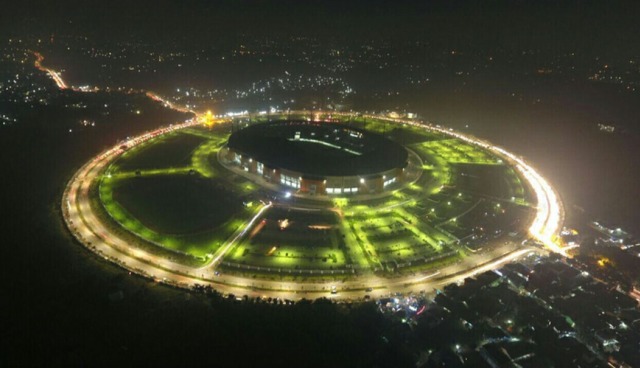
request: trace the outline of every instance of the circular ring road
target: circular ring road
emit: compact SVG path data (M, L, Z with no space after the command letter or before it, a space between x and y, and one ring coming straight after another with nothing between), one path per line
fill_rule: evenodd
M359 299L366 295L376 298L398 292L430 292L436 288L499 267L503 264L532 253L546 254L550 251L566 256L566 251L554 242L564 218L563 206L555 192L545 179L521 158L488 142L436 125L425 124L413 120L393 119L384 117L388 121L410 125L444 134L488 150L517 169L532 189L537 204L534 217L529 229L529 235L543 246L524 246L518 243L499 244L483 254L466 257L461 261L434 271L391 279L369 274L339 282L299 282L259 280L216 272L216 267L225 254L253 223L271 205L268 204L226 243L214 255L206 265L199 267L190 267L130 246L127 241L111 231L91 208L91 184L98 179L105 168L126 150L163 134L199 124L197 117L183 123L149 132L112 147L93 158L78 170L69 181L63 194L62 205L64 221L75 238L84 246L98 255L134 273L178 287L208 286L224 294L245 295L252 297L268 297L292 300L307 298L328 297L338 299ZM345 113L327 112L327 114L351 116ZM309 114L308 110L288 113ZM377 116L363 115L369 118L381 118ZM331 289L337 289L340 293L331 293Z

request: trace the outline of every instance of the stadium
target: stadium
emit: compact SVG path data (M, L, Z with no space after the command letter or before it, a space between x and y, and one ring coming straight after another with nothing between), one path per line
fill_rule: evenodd
M564 217L561 203L550 185L521 158L487 142L440 126L409 119L352 113L291 111L266 114L245 114L215 118L210 114L123 141L87 162L69 181L61 204L66 224L78 241L92 251L130 271L167 284L187 288L211 288L226 294L294 299L324 297L351 299L388 296L390 292L420 291L431 292L440 285L456 281L532 253L564 252L554 241Z
M226 147L221 154L225 164L234 165L271 183L281 184L302 194L315 195L349 195L380 193L387 189L396 187L403 179L403 175L408 159L408 154L405 148L381 135L341 124L306 121L278 121L251 125L232 134Z

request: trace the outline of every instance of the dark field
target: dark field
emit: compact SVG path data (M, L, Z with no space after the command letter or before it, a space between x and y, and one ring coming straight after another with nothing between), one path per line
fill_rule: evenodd
M173 175L169 176L139 177L118 181L114 188L114 199L118 202L146 226L155 231L165 234L188 234L214 228L223 224L242 208L242 202L227 190L210 180L190 175Z
M205 137L198 136L191 134L182 134L178 133L164 138L159 142L155 141L151 144L147 144L124 155L116 164L122 171L126 171L150 169L158 169L172 167L182 167L191 165L191 155L197 146L206 141Z
M503 165L485 165L463 164L454 164L455 178L456 186L458 190L474 194L498 199L511 200L511 198L520 199L525 198L526 192L522 186L514 172L510 167Z

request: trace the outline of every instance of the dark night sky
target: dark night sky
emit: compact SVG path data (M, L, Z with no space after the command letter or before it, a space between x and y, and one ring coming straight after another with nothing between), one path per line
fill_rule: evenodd
M26 29L32 32L82 33L96 37L123 38L166 39L167 37L199 41L214 41L241 33L261 35L277 34L325 35L355 39L359 37L412 37L455 42L473 42L482 47L529 44L533 47L560 47L576 43L586 51L599 49L603 47L626 51L639 43L633 42L638 29L634 15L640 13L640 4L636 1L529 1L519 0L409 1L246 1L210 1L198 0L176 1L163 0L147 1L90 1L70 0L54 1L32 0L12 4L9 11L3 11L0 28L6 34L20 33Z

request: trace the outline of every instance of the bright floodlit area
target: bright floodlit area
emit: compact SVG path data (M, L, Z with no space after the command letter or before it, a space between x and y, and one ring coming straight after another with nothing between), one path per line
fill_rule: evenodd
M136 145L120 147L121 153L101 168L91 185L90 194L95 215L111 231L126 240L131 252L141 251L176 263L178 267L199 267L251 282L253 288L272 288L258 281L278 280L290 282L290 286L337 281L362 282L355 288L368 289L367 280L375 279L378 287L389 281L464 263L469 268L492 251L515 248L529 236L528 229L535 214L536 204L532 189L511 162L487 149L426 126L359 114L340 115L299 113L295 115L251 115L221 120L212 126L197 124L156 135ZM310 192L304 183L348 182L352 176L356 183ZM335 160L338 153L361 160L359 167ZM374 175L397 166L398 176ZM244 153L230 156L229 142ZM302 172L295 177L285 175L291 167ZM292 143L292 147L268 147L283 141ZM299 138L318 135L318 142ZM277 171L280 176L275 180L270 174ZM287 152L300 152L292 159ZM339 180L325 174L342 175ZM363 175L362 166L372 170ZM377 179L380 183L378 190L373 184Z

